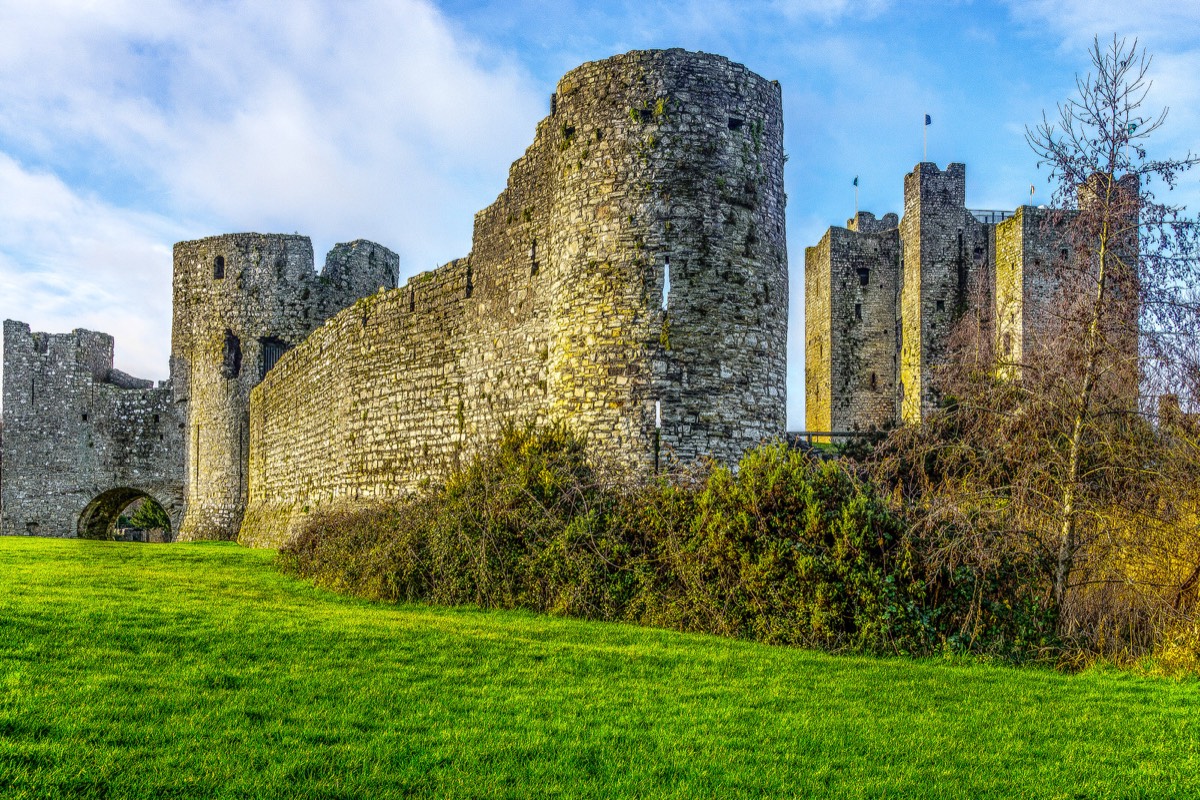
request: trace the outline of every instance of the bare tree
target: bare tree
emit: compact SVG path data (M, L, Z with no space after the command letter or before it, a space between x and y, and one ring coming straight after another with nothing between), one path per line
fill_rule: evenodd
M1077 78L1077 95L1026 135L1054 186L1053 209L1032 215L1043 220L1039 241L1057 256L1043 265L1035 308L1024 306L1025 331L1034 330L1017 355L1005 345L991 299L997 281L986 275L951 338L948 363L936 376L946 406L920 426L898 430L874 458L876 476L898 488L933 545L933 555L950 572L963 566L977 575L1009 576L987 580L1015 595L997 600L1020 602L1054 622L1056 636L1109 654L1145 652L1154 646L1164 618L1190 614L1200 576L1200 336L1200 252L1197 226L1180 208L1159 202L1155 194L1171 190L1198 158L1155 160L1147 155L1148 140L1166 120L1166 112L1146 114L1150 59L1136 45L1117 39L1091 47L1092 72ZM987 601L982 592L975 611L963 619L964 638L985 621ZM1169 409L1170 420L1158 418L1160 408Z
M1069 391L1066 465L1060 481L1058 548L1054 588L1057 602L1064 601L1078 547L1079 503L1086 448L1099 418L1111 415L1122 401L1135 408L1142 356L1167 369L1157 370L1156 379L1167 376L1198 329L1196 308L1181 296L1198 278L1194 224L1183 218L1182 209L1155 201L1155 188L1173 189L1180 175L1198 162L1196 156L1158 161L1147 157L1146 143L1166 120L1166 109L1148 115L1145 106L1151 83L1147 77L1151 59L1133 43L1115 37L1107 47L1095 39L1090 54L1094 71L1077 78L1077 96L1060 105L1056 121L1048 119L1026 133L1028 142L1050 174L1056 207L1075 210L1066 226L1072 247L1060 285L1070 293L1060 332L1080 346L1060 350L1070 355L1072 368L1058 371L1060 380ZM1097 396L1103 388L1109 389L1105 398ZM1101 387L1106 375L1111 385Z

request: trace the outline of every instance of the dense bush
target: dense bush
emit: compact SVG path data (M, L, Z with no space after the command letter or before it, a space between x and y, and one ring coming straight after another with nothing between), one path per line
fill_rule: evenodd
M602 485L586 458L584 444L565 427L509 429L497 444L440 485L396 504L314 513L280 556L284 568L329 587L377 599L526 609L603 620L620 620L768 642L867 652L928 652L949 649L1014 653L1042 646L1040 608L1016 599L1023 577L1019 562L995 565L949 564L930 557L932 549L946 545L930 536L914 536L904 518L838 462L820 462L778 443L749 451L735 470L714 465L633 485Z

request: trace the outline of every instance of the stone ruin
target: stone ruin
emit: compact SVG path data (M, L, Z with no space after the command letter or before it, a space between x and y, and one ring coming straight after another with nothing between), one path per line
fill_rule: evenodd
M788 289L780 86L720 56L670 50L633 52L578 67L560 80L528 151L511 166L507 189L475 217L472 252L396 287L397 255L364 240L335 247L318 276L307 237L237 233L175 245L171 379L157 388L112 370L112 338L86 331L51 337L5 322L4 437L0 461L0 534L97 535L136 497L153 497L168 512L178 539L237 539L251 546L279 546L312 510L387 501L446 474L511 423L563 421L584 435L600 468L619 474L646 475L667 464L711 457L728 463L759 442L784 434Z
M899 423L917 423L940 402L931 374L948 357L948 343L955 321L970 307L992 320L997 361L1010 377L1037 348L1054 321L1062 265L1075 256L1068 226L1075 212L1026 205L1011 211L967 209L965 165L952 162L944 171L926 161L904 177L904 216L860 212L843 227L830 227L817 245L805 250L806 428L818 432L862 432L885 429ZM1131 337L1124 345L1118 390L1137 404L1136 304L1129 306ZM1088 199L1087 185L1078 190L1081 207ZM1137 184L1122 179L1126 191L1137 192ZM1124 257L1137 261L1136 247Z

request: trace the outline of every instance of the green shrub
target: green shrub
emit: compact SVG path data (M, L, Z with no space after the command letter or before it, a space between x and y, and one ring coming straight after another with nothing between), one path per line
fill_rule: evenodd
M994 575L985 580L972 570L930 572L920 544L897 513L867 485L835 462L818 462L779 443L749 451L735 469L717 466L625 485L602 485L586 457L585 443L561 425L543 429L513 428L443 484L397 504L312 514L298 537L280 555L285 568L322 585L376 599L515 608L604 620L618 620L769 642L865 652L932 652L943 648L976 650L1000 637L1010 649L1019 638L1005 617L980 606L978 594L1009 586Z
M656 621L678 627L770 642L867 651L919 650L926 646L919 608L923 587L900 520L875 496L833 462L819 463L778 443L748 452L735 470L716 466L688 505L691 516L679 534L659 540L659 550L670 565L676 585L670 608L664 609Z

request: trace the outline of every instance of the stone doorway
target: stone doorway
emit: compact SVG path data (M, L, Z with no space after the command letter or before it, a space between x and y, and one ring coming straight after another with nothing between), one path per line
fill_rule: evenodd
M79 515L77 535L81 538L114 541L159 542L172 542L175 533L169 513L160 502L146 491L129 487L120 487L103 492L92 500Z

